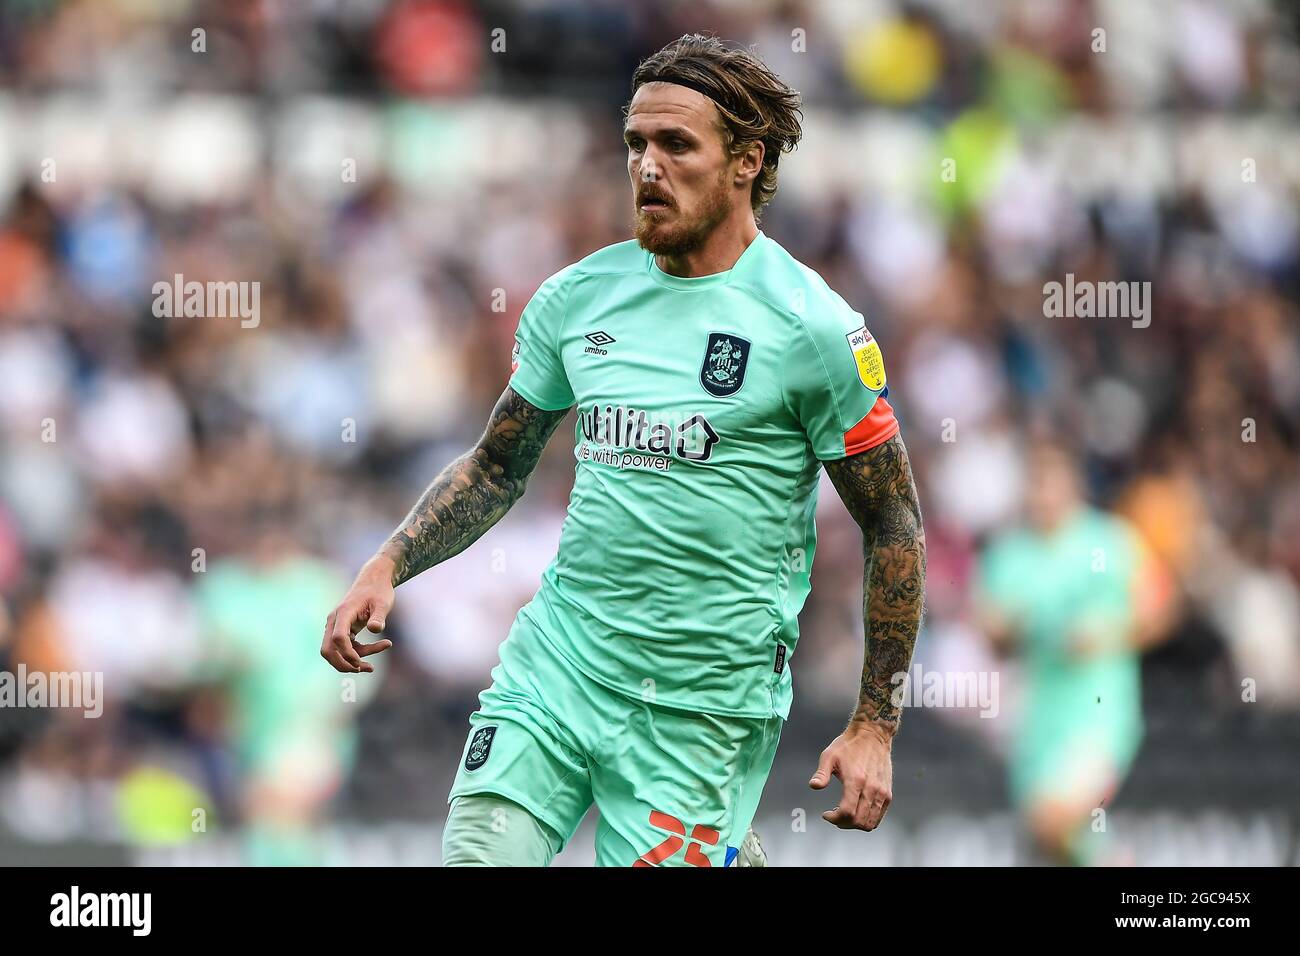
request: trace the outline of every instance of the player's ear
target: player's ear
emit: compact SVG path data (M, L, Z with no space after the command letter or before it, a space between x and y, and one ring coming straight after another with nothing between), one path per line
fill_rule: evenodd
M736 155L736 171L733 183L737 186L745 186L752 182L761 172L765 151L764 145L761 141L757 140L744 145Z

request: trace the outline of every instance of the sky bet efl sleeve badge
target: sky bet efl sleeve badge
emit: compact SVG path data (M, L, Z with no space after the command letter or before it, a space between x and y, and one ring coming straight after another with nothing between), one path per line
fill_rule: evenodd
M864 326L847 334L847 339L856 363L858 375L864 386L873 391L883 391L886 381L882 354L878 344Z
M718 397L730 396L738 391L743 383L750 347L750 341L729 333L713 332L709 334L700 376L701 384L707 392Z

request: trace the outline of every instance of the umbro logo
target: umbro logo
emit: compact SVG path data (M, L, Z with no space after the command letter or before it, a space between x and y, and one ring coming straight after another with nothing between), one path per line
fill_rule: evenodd
M584 349L585 353L600 355L607 355L608 351L603 347L616 342L615 338L602 330L589 333L583 337L592 344Z

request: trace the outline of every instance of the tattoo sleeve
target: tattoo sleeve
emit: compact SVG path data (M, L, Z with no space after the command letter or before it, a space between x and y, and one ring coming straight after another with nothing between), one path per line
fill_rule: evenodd
M865 631L865 654L859 698L851 723L872 722L896 729L902 713L894 695L900 675L908 672L922 619L925 575L925 541L920 509L907 452L901 438L896 436L859 454L825 464L826 470L851 515L862 529L865 561L863 607Z
M394 561L393 582L395 586L464 550L500 519L521 496L547 442L568 410L546 411L528 402L508 386L495 406L485 432L475 447L447 466L431 484L380 552Z

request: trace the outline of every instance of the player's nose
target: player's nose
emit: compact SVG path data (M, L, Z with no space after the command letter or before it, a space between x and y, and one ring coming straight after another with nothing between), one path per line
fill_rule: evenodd
M655 157L648 152L636 161L634 168L634 177L642 182L657 182L663 180L662 167Z

